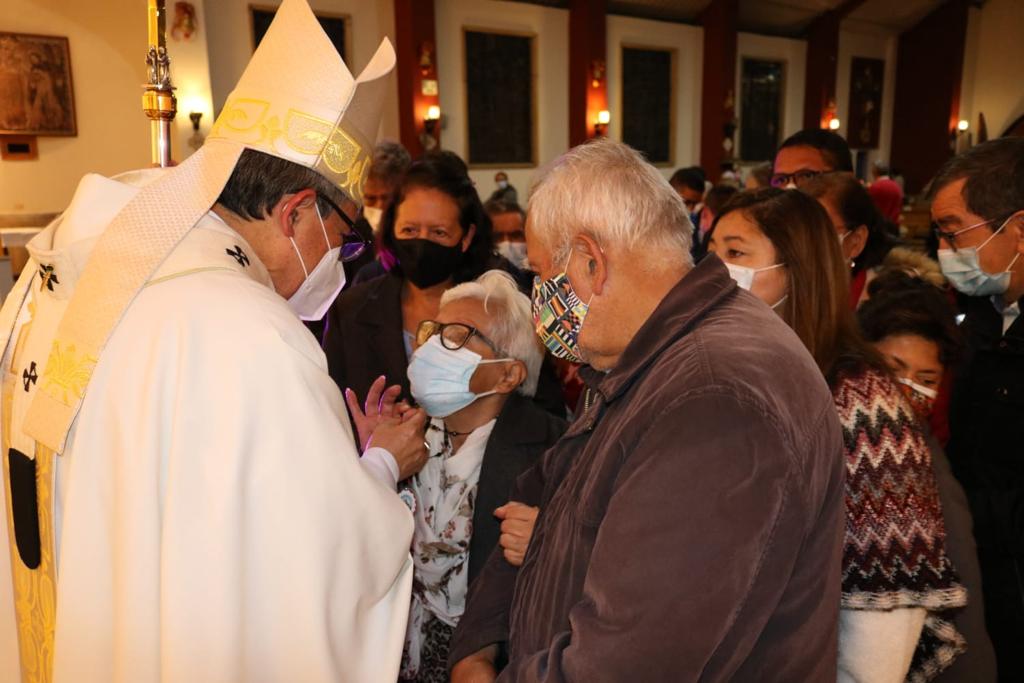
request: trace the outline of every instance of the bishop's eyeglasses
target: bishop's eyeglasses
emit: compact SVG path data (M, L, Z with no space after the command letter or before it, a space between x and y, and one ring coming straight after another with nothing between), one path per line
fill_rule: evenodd
M368 247L369 243L360 233L356 228L354 222L343 212L339 206L324 194L318 193L318 197L323 199L338 214L348 227L349 231L342 238L342 244L339 258L343 262L350 262L360 257Z

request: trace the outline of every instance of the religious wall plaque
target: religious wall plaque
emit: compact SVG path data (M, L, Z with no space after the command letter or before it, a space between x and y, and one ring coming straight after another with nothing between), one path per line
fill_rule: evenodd
M77 130L68 38L62 37L0 32L0 135L76 136Z
M346 50L349 41L348 36L349 19L347 15L328 13L317 11L314 13L320 25L344 61L348 64L348 56ZM259 45L267 31L277 11L276 7L249 5L250 10L253 50Z
M860 57L853 57L851 64L850 91L849 102L848 141L851 148L858 149L877 149L879 145L884 72L884 60Z

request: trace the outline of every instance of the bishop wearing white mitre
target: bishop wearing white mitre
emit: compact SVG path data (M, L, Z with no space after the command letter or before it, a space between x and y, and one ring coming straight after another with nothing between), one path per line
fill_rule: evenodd
M339 256L345 220L357 211L394 52L386 40L360 77L354 79L303 0L285 0L203 147L180 166L108 178L85 176L66 212L34 239L29 248L32 258L0 314L3 359L0 413L4 486L0 543L11 555L0 563L0 682L395 681L410 607L412 516L393 491L396 461L386 452L375 470L360 463L339 391L327 374L324 354L300 320L322 314L344 282ZM401 423L391 432L422 449L422 433Z

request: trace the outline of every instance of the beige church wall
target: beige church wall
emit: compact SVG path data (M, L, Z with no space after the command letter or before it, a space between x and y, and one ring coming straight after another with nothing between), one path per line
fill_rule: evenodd
M783 105L781 117L782 130L779 139L780 144L785 138L802 129L805 86L806 53L807 41L740 32L737 39L736 100L736 116L738 121L742 114L742 99L741 84L743 58L750 58L780 61L785 64ZM736 144L737 154L740 147L742 131L741 126L737 128Z
M214 112L219 112L246 65L253 51L250 5L261 7L274 7L280 5L280 0L208 0L205 11L210 37L208 48ZM385 35L394 43L394 17L392 0L310 0L309 5L317 12L348 17L348 65L354 75L358 75L374 54ZM397 87L396 74L391 73L384 108L379 138L398 140L399 135ZM304 46L296 43L295 50L301 52Z
M146 165L149 161L149 125L141 110L141 86L145 79L146 5L138 0L106 0L98 3L70 2L66 0L3 0L0 4L0 26L5 31L68 37L75 100L78 137L38 137L38 159L29 161L0 161L0 213L43 213L61 211L70 199L80 177L87 172L109 174Z
M535 35L535 132L538 164L543 165L565 151L568 146L568 11L527 4L489 0L435 0L435 18L440 105L443 117L442 146L466 158L468 153L466 123L466 94L464 72L463 27ZM525 203L530 184L538 168L506 168L510 183L518 189L520 201ZM495 168L471 168L470 173L482 198L486 199L494 189Z
M896 59L898 38L894 31L882 30L870 25L847 21L842 24L839 40L836 91L837 115L840 120L841 126L838 132L849 139L850 133L848 123L850 116L849 103L851 66L853 57L865 57L885 60L881 109L879 144L878 149L868 151L868 164L877 160L888 163L890 157L895 90ZM856 147L856 141L850 140L852 146Z
M974 7L970 11L961 94L960 118L968 120L975 139L977 135L978 113L984 113L990 139L1000 136L1013 122L1024 114L1024 0L989 0L979 9Z
M668 178L676 168L698 164L700 155L700 104L703 66L703 29L694 26L609 15L607 19L607 70L609 109L611 116L608 135L615 139L621 139L622 87L622 47L670 49L675 51L673 94L673 128L674 140L672 165L658 169Z

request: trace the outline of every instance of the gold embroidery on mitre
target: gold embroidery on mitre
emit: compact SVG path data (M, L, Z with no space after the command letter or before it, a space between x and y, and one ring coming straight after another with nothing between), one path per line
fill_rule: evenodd
M285 120L285 141L291 148L300 153L319 156L314 168L337 184L345 193L356 201L361 200L363 183L369 170L370 156L369 146L358 142L357 136L332 123L297 110L290 110Z
M7 519L12 576L12 584L18 639L22 683L50 683L52 676L56 607L56 575L54 562L53 499L52 493L54 452L37 443L35 456L40 548L40 564L34 569L28 568L22 561L16 546L13 519L9 473L10 434L14 384L9 378L4 383L2 392L3 436L0 446L2 450L3 477L7 503L5 512Z
M42 390L55 399L67 406L72 406L68 393L81 400L97 362L96 358L85 353L79 354L73 344L62 347L61 341L55 340L42 377L43 381Z
M364 181L369 171L372 149L358 134L332 122L305 112L290 108L283 116L274 112L271 102L252 98L234 98L228 102L208 137L230 139L251 147L258 148L312 168L329 179L356 202L361 201ZM292 151L309 158L299 159L280 148L281 142Z

